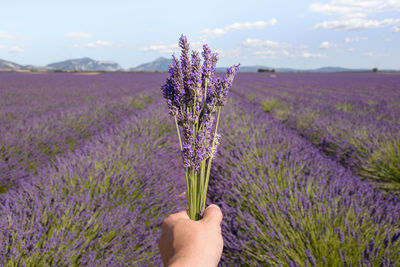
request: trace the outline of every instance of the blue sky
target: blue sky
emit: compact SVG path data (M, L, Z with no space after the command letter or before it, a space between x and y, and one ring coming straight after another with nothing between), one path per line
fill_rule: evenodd
M173 52L178 53L177 44L180 34L185 34L194 49L201 50L202 44L206 43L220 54L219 67L239 63L246 65L262 65L274 67L313 68L324 66L339 66L355 68L389 68L400 69L400 0L335 0L287 1L247 0L157 1L153 0L141 1L130 0L98 1L86 0L54 1L2 0L1 5L0 28L0 58L22 64L43 65L72 58L89 57L99 60L115 61L125 68L134 67L142 63L151 61L160 56L169 57Z

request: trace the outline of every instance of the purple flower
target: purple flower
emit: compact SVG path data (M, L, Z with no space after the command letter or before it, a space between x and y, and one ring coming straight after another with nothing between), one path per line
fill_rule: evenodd
M190 50L186 36L182 35L179 40L179 46L181 49L180 61L173 55L173 63L169 67L170 76L161 87L164 97L167 101L170 115L176 118L178 124L182 130L182 154L185 167L187 168L191 167L198 170L202 161L211 157L215 154L218 143L219 135L213 131L215 121L214 116L218 109L225 104L227 94L232 85L233 80L238 70L239 65L228 68L225 78L216 77L215 72L218 55L212 52L208 45L204 45L202 54L203 60L203 66L197 52L193 52L190 59Z

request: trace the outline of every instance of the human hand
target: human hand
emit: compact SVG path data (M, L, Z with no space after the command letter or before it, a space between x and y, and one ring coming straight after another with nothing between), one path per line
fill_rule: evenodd
M182 211L168 216L161 225L161 236L158 243L164 266L177 267L186 266L194 267L198 266L205 267L213 267L217 266L221 257L223 248L223 240L221 232L221 223L223 215L220 209L217 205L212 204L205 209L203 219L196 221L191 220L188 216L187 211Z

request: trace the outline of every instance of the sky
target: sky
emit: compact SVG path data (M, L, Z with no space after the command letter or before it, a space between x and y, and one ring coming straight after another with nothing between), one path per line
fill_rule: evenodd
M352 68L400 69L400 0L313 0L309 1L283 0L278 1L260 0L204 0L200 1L178 0L161 1L151 0L142 1L130 0L97 1L87 0L52 1L36 0L0 0L1 11L0 22L0 59L7 60L24 65L30 64L39 66L74 58L88 57L98 60L115 61L125 68L135 67L140 64L152 61L159 57L171 57L172 53L179 55L178 39L182 34L186 35L192 49L202 51L202 44L208 44L212 50L219 53L218 67L227 66L239 63L243 66L262 65L276 68L283 67L306 69L328 66L338 66Z

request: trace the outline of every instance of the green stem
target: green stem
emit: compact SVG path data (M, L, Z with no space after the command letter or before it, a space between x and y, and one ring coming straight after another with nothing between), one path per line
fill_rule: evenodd
M187 193L188 203L190 203L190 198L189 200L190 194L189 195L190 186L190 182L189 177L188 168L184 167L185 171L185 175L187 188ZM178 136L180 147L180 152L184 151L183 150L183 148L180 133L178 125L176 116L174 116L174 119ZM184 166L183 156L182 158L183 166Z
M174 117L175 123L178 136L180 146L180 150L183 151L183 148L181 138L179 129L177 121L177 117L175 115Z
M206 207L205 206L206 198L208 187L210 173L211 167L211 163L213 158L213 154L209 157L208 163L206 177L205 185L205 189L203 193L204 194L203 199L202 206ZM213 150L215 149L214 146L215 146L216 138L219 122L220 114L221 110L221 106L218 107L218 112L216 125L212 144Z
M197 220L198 215L197 206L198 208L197 197L197 193L198 191L197 186L198 182L196 178L197 178L196 172L193 167L191 170L192 172L191 177L192 181L191 181L193 186L192 187L192 218L193 220Z
M201 184L200 199L200 205L199 209L200 213L200 218L203 214L204 208L205 208L203 204L204 202L205 193L204 195L205 185L205 174L206 160L204 160L201 162L200 169L200 175L201 179L200 184Z
M208 83L208 79L205 80L205 86L204 84L205 89L204 92L204 102L203 109L207 108L206 107L207 92Z

